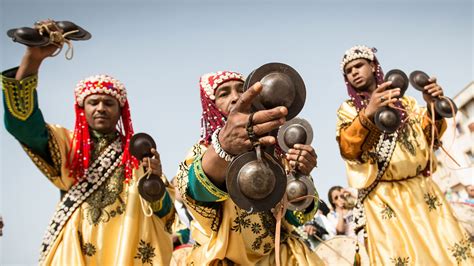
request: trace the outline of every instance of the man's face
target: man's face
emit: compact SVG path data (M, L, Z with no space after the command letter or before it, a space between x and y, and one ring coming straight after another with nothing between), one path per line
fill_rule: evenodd
M470 185L466 187L466 190L468 194L469 198L474 198L474 185Z
M241 95L243 91L243 81L232 80L224 83L219 86L215 92L215 103L220 112L226 117L230 112L237 102Z
M103 94L95 94L87 97L84 102L84 109L87 123L92 129L104 134L111 133L115 131L116 125L120 117L120 106L118 100L112 96L107 95Z
M356 59L346 64L344 68L344 72L349 82L355 89L360 90L365 90L375 83L375 77L374 73L375 71L375 67L374 63L362 58L360 59Z
M332 203L334 204L335 208L344 208L344 204L345 202L343 198L343 195L342 190L338 189L340 190L335 189L337 190L332 191L331 196Z

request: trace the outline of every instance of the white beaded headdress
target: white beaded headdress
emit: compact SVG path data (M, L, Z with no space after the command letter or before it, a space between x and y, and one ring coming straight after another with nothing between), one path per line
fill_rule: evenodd
M211 142L211 137L217 128L223 127L225 123L225 115L219 110L215 104L215 97L214 93L219 86L226 82L233 80L244 82L244 76L240 73L229 71L217 71L219 72L205 74L201 77L199 83L200 87L201 101L203 111L201 118L201 142L208 144Z
M92 94L104 94L112 96L118 100L122 108L125 103L127 98L127 94L125 86L118 80L110 76L106 75L94 75L82 80L76 85L75 92L76 101L79 106L82 107L84 106L84 99L88 96Z
M366 46L362 45L357 45L347 50L344 55L340 66L341 67L341 71L344 72L344 68L346 64L356 59L364 58L365 59L372 61L374 61L376 49L374 48L370 48Z

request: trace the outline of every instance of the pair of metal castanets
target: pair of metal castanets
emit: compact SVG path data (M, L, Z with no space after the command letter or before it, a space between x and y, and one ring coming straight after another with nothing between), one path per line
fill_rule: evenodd
M400 95L395 98L402 98L408 87L409 84L419 91L424 91L424 87L430 84L429 76L425 72L417 70L411 73L409 78L404 72L398 69L388 71L384 78L384 81L391 81L390 89L393 88L400 88ZM378 129L389 134L395 132L401 124L401 118L397 110L389 106L385 106L378 109L374 116L374 122ZM457 108L454 102L450 98L443 96L435 99L434 106L436 113L441 116L447 118L453 117L457 113Z
M33 27L24 27L11 29L7 31L7 35L14 41L30 47L43 47L49 45L54 45L60 49L51 56L59 54L65 42L68 46L68 50L66 52L66 59L72 59L73 53L71 41L89 40L91 38L91 34L87 31L74 23L69 21L62 21L46 20L44 21L36 22Z
M231 198L237 206L248 211L268 211L273 208L286 196L289 203L288 209L295 210L302 210L309 206L314 199L306 196L315 194L314 185L310 177L303 175L297 171L291 171L288 176L280 160L274 156L274 147L262 147L258 142L257 138L253 138L253 149L237 156L230 164L227 170L226 181L227 190ZM270 63L262 66L253 71L247 78L244 84L244 92L257 82L261 83L263 88L261 92L252 103L252 112L269 109L279 106L284 106L288 108L287 122L276 132L270 133L277 136L278 144L285 153L296 144L310 144L313 137L313 132L309 123L305 119L295 118L302 109L306 98L306 89L302 78L292 67L281 63Z

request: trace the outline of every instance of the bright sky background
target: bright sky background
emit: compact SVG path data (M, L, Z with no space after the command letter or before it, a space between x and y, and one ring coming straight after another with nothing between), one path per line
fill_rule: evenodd
M418 69L437 76L447 95L452 97L473 79L473 3L469 0L402 1L381 0L343 1L339 0L287 1L116 1L68 0L58 1L0 0L0 68L4 70L19 65L25 46L12 42L4 33L11 28L29 26L35 21L48 18L73 21L92 33L92 39L86 42L74 42L74 60L66 61L63 52L55 58L46 59L40 71L38 92L40 107L47 121L72 128L74 123L73 100L73 88L79 80L92 74L107 73L121 80L128 89L135 132L147 132L155 138L163 162L165 175L174 176L179 161L183 159L187 151L199 138L201 109L198 88L198 78L204 73L220 70L234 70L246 75L259 66L269 62L281 62L291 65L302 75L307 87L306 104L300 116L310 121L314 129L315 137L313 144L318 152L318 168L312 173L318 190L323 199L327 199L327 190L334 185L347 185L343 161L340 157L335 137L336 109L348 97L339 67L340 60L345 50L356 44L365 44L379 49L377 55L385 72L396 67L408 73ZM59 198L59 191L33 166L15 139L1 126L0 158L1 168L0 213L5 221L4 236L0 238L0 265L27 264L36 265L42 238ZM419 92L411 88L406 93L422 100ZM3 105L0 112L3 118Z

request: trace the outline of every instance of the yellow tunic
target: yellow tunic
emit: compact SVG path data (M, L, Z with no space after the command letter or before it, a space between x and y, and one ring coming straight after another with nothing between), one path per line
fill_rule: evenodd
M218 200L206 202L198 202L189 196L189 177L188 172L192 169L191 165L201 158L195 159L205 152L207 146L196 144L188 155L185 161L180 164L177 176L179 190L184 202L195 219L191 223L191 236L197 243L188 259L187 264L192 265L275 265L275 257L274 240L275 234L275 220L270 212L249 213L237 207L227 194L216 187L206 178L199 180L202 186L206 187L207 191L215 196ZM282 236L280 252L281 260L281 265L323 265L322 260L292 233L292 226L286 221L282 221ZM305 218L303 213L299 213L301 220L309 220L315 213L310 211Z
M139 177L143 176L142 166L134 172L133 182L128 185L123 182L123 169L119 166L114 174L109 178L73 212L56 238L50 245L49 251L43 254L41 264L46 265L169 265L172 251L172 245L169 232L175 216L173 209L161 218L154 214L149 217L144 215L137 187ZM24 147L28 154L41 171L47 176L49 180L61 190L66 191L73 185L74 180L68 176L69 170L66 165L67 158L70 148L71 132L61 127L48 125L48 130L50 134L49 148L54 165L49 164L26 147ZM163 200L151 204L153 211L160 211Z
M474 265L472 254L472 244L456 219L443 194L427 173L429 166L431 132L425 108L419 108L414 98L404 96L402 102L408 112L419 114L411 116L404 130L399 130L395 148L387 169L377 185L363 202L366 216L367 248L372 265ZM351 101L345 101L338 110L337 137L342 154L346 161L347 173L350 186L360 189L369 187L375 180L379 166L375 162L374 148L380 134L362 112L359 115ZM443 132L446 123L444 119L437 122L438 131Z

